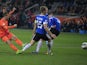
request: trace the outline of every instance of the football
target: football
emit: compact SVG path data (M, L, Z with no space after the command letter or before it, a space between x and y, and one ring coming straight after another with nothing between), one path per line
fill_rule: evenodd
M81 46L82 49L87 49L87 42L83 42Z

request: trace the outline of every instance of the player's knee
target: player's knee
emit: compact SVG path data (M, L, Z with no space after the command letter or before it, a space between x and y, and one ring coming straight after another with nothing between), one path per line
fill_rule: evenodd
M17 37L16 36L12 36L12 40L17 40Z
M9 40L6 41L7 44L11 44L11 41Z
M8 44L9 38L6 36L5 35L2 39L2 41L7 42Z

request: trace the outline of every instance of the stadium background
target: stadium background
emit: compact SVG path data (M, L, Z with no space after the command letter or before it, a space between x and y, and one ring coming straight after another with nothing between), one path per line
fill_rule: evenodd
M33 24L35 17L39 12L39 7L42 5L46 5L49 9L50 10L54 11L55 16L59 18L60 19L62 24L61 29L61 31L66 32L78 32L82 34L87 33L87 0L82 0L84 1L78 0L34 0L36 1L30 0L0 0L0 11L1 13L2 9L3 6L7 8L8 11L12 9L14 7L18 8L17 9L16 11L10 19L9 22L10 25L16 23L18 24L18 28L26 28L31 29L33 28Z
M40 48L40 53L35 55L35 54L30 53L35 50L36 46L36 44L29 49L27 50L22 54L16 55L14 51L9 48L9 46L0 40L0 65L87 65L87 50L83 50L81 47L81 46L83 42L87 42L87 33L86 35L87 29L87 0L0 0L0 12L2 12L2 7L4 6L6 7L8 11L12 9L15 6L17 9L15 13L13 15L9 20L9 25L16 23L18 24L18 27L15 29L9 30L13 33L20 39L25 43L30 41L32 37L32 30L33 24L35 17L39 12L39 7L42 5L46 5L50 10L54 10L55 16L59 18L60 19L62 24L61 31L62 31L60 35L55 39L54 38L53 51L54 55L53 56L47 55L44 54L45 51L46 53L47 47L44 41L43 44L43 45L41 49ZM13 42L20 50L22 48L17 45L17 44ZM0 16L1 18L1 13ZM77 33L72 33L75 32Z

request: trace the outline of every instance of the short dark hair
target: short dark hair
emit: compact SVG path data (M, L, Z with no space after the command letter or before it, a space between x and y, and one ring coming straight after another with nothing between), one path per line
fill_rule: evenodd
M3 13L3 16L6 16L8 13L7 8L5 6L1 9L5 9L6 11L7 12Z

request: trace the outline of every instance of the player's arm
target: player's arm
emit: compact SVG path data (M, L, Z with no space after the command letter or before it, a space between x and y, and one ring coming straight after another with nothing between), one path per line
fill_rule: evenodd
M53 35L52 34L49 30L47 26L47 24L43 24L44 26L44 28L49 35Z
M47 26L47 22L44 22L43 24L44 28L49 35L54 38L57 37L53 34L52 34Z
M16 9L15 7L7 14L9 15L13 14Z
M56 28L56 23L58 23L59 25L60 21L60 20L56 18L55 17L53 22L52 20L51 27L52 28Z
M34 22L33 34L35 34L36 26L36 19Z
M11 29L17 27L17 24L13 24L15 25L8 26L8 29Z
M54 26L55 20L54 19L50 19L50 22L51 28L55 28L56 26L55 24Z
M0 27L1 25L3 29L4 28L6 30L10 28L13 28L17 27L17 24L11 25L13 26L8 26L3 23L1 23Z

